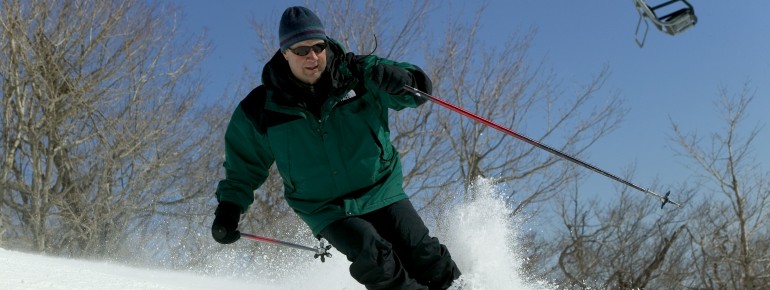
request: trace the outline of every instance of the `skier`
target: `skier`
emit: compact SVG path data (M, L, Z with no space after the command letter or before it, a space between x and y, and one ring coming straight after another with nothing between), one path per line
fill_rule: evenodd
M312 11L304 7L289 7L281 16L279 31L280 49L264 67L262 75L263 84L254 89L239 103L232 116L225 135L225 178L219 182L216 195L218 201L211 233L218 243L229 244L239 240L238 221L254 199L254 192L267 179L269 167L275 162L283 180L285 200L318 238L323 237L349 259L351 276L369 289L446 289L460 276L460 272L446 247L432 236L403 190L402 168L398 152L390 142L388 122L388 109L400 110L407 107L416 107L427 101L406 93L403 87L407 85L431 93L431 81L421 69L414 65L369 55L364 56L346 52L337 41L327 36L320 20Z

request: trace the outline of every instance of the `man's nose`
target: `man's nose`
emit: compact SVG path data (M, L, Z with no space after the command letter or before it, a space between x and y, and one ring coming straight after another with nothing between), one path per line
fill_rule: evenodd
M310 51L306 57L309 59L315 60L319 58L317 53L315 51L311 50Z

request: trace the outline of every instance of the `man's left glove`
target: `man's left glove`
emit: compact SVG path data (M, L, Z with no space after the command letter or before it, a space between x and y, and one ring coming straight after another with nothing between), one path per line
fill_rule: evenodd
M394 65L386 64L378 64L372 68L371 79L378 85L380 89L392 95L400 95L405 94L404 85L413 85L413 80L411 75L407 70Z
M237 229L240 216L241 208L237 205L231 202L223 201L219 203L215 212L215 218L211 229L213 238L218 242L224 244L229 244L237 241L240 237L240 233Z

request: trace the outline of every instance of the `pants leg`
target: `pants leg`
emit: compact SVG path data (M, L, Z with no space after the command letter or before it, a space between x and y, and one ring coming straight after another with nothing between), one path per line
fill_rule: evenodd
M364 216L365 219L369 220L382 236L392 244L395 251L409 275L430 289L446 289L451 285L452 281L458 278L461 274L446 247L436 238L429 235L429 231L409 200L402 200L380 210Z
M410 278L393 249L391 243L382 238L371 223L359 217L352 217L334 222L320 232L321 236L328 240L337 250L346 255L351 264L350 269L351 276L368 289L402 289L406 290L419 289L426 289L426 287L417 283L414 279Z

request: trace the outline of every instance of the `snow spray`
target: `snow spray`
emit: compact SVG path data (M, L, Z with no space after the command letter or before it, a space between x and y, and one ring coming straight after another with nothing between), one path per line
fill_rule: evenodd
M522 258L517 233L519 229L516 221L511 218L511 211L501 196L501 188L492 179L479 179L470 187L470 194L475 197L470 201L459 203L441 216L441 223L446 225L445 229L431 232L447 247L462 273L461 277L451 289L472 290L526 290L555 289L546 283L528 281L521 275ZM302 261L280 262L291 268L269 274L273 279L256 278L256 289L298 289L361 290L365 288L351 277L348 270L350 263L344 255L332 248L333 258L327 259L326 263L321 263L317 260L309 259L303 255L289 255L293 257L302 257ZM259 266L253 266L253 271L259 272Z
M519 253L523 252L518 243L518 224L511 217L511 210L503 200L500 187L492 180L480 178L470 188L470 196L474 197L471 201L460 204L448 212L443 222L448 225L447 233L440 234L439 238L448 248L458 266L463 273L457 284L463 285L455 289L470 290L504 289L519 290L550 289L546 282L527 282L521 274L521 269L523 258Z

